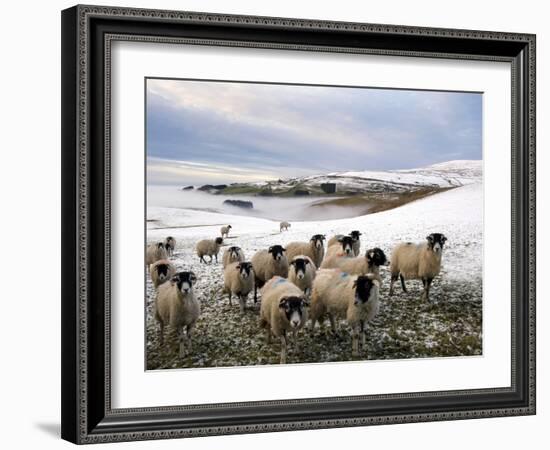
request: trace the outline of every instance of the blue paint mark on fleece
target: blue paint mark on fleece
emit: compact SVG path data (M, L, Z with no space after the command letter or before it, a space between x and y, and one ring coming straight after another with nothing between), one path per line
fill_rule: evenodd
M277 285L282 283L286 283L288 281L284 278L281 277L277 279L274 283L274 285Z
M349 273L345 272L342 272L340 275L341 278L345 278L349 276Z

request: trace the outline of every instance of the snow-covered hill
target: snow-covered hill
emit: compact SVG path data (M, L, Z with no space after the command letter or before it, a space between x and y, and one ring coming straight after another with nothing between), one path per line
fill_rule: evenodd
M336 193L346 194L363 193L385 193L408 192L424 188L448 188L466 185L480 181L482 176L482 160L455 160L420 168L401 170L377 171L362 170L358 171L336 172L267 182L232 185L229 189L234 191L237 187L242 188L247 187L265 190L274 195L291 193L297 190L307 191L311 194L322 194L321 184L332 183L336 185Z

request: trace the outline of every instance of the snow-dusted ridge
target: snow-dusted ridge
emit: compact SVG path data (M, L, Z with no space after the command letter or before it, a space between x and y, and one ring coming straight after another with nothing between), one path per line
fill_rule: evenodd
M311 194L322 195L321 184L332 183L336 185L337 193L350 194L365 193L386 193L407 192L425 188L450 188L480 182L482 177L482 160L456 160L431 165L426 167L411 169L379 171L364 170L358 171L333 172L273 181L234 184L229 188L242 187L253 187L263 190L268 190L271 195L284 195L292 192L297 189L306 190Z

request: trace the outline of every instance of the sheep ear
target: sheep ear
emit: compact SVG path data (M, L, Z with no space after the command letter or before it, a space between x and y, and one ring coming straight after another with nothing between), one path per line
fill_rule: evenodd
M426 239L430 242L433 242L433 237L432 235L428 235L427 237L426 235Z
M305 307L309 307L310 305L310 304L307 300L303 299L305 300L302 300L302 305Z
M173 284L177 283L179 281L179 277L176 275L172 277L170 281Z
M286 252L286 248L282 248L282 251L285 252Z
M286 308L287 302L287 297L283 297L280 301L279 304L279 308Z
M197 279L196 274L195 276L194 272L190 272L190 278L191 282L193 282L194 283Z
M378 289L380 287L380 283L378 279L373 279L372 282Z
M235 266L237 267L236 268L240 270L241 269L241 265L239 264Z
M441 237L442 242L446 242L448 240L446 236L444 235L442 235L442 239Z
M310 264L310 260L308 259L304 259L306 265Z
M356 288L357 286L357 279L355 279L353 283L353 287Z
M268 253L272 253L273 251L273 247L271 246L270 248L269 246Z

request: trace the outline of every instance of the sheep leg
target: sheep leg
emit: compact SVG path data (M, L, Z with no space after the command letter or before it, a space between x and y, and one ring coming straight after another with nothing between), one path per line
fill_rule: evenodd
M187 348L188 352L191 352L192 350L192 342L191 338L192 334L192 330L194 326L194 324L191 324L187 326L186 333Z
M352 355L353 357L357 357L359 353L359 327L355 326L352 329Z
M216 253L215 258L217 264L218 262L218 256Z
M230 289L229 292L228 296L229 300L229 305L232 306L232 293Z
M315 324L317 320L316 318L311 318L311 323L310 330L313 334L315 328Z
M392 272L391 277L390 286L389 295L392 296L393 294L393 288L394 282L398 280L398 274L393 274Z
M405 280L402 274L400 274L400 277L402 289L404 293L407 293L406 285L405 284Z
M423 278L424 289L422 293L422 299L426 301L429 301L429 293L432 281L433 281L433 278Z
M269 344L271 344L272 340L272 335L271 330L268 326L266 329L267 336L266 334L267 342Z
M164 344L164 324L161 322L159 322L159 342L162 347Z
M331 328L333 334L336 334L336 322L334 317L332 313L331 315L330 313L328 314Z
M254 303L257 303L257 280L255 280L254 283Z
M244 314L245 312L246 297L242 296L240 296L239 300L240 306L240 310L241 314Z
M185 355L185 344L186 344L185 340L186 340L184 335L183 328L184 327L180 327L177 331L179 344L179 355L182 359Z
M362 321L360 321L361 340L361 346L363 349L364 350L366 346L366 330L365 323L362 319Z
M280 364L286 364L287 358L287 348L286 335L284 334L282 334L280 339L281 341L281 349Z

